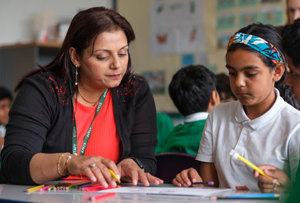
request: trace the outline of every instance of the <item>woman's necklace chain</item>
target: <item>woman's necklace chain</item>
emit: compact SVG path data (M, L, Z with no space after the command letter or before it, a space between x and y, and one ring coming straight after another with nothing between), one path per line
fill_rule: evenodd
M97 103L99 99L97 99L97 100L92 102L87 99L80 93L79 89L78 87L78 92L82 99L86 102L92 104L96 104Z

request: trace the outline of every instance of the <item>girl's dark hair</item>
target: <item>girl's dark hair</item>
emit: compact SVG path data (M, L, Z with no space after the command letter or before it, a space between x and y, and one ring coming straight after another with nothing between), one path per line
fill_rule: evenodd
M93 47L97 36L102 33L106 31L123 30L126 36L128 44L135 39L135 35L133 30L129 22L125 18L115 11L113 10L102 7L94 7L84 10L83 10L76 14L72 20L65 38L63 42L62 46L54 60L45 66L40 66L40 68L49 71L57 77L62 80L69 79L73 85L72 89L74 89L75 71L75 67L71 61L69 53L69 48L74 47L78 55L82 56L83 53L86 48L88 48L92 43ZM130 81L131 77L131 63L130 54L129 53L129 58L127 70L120 84L126 85ZM25 78L41 70L37 70L28 74L23 78ZM16 90L21 86L23 80L17 85Z
M275 26L271 25L267 25L259 23L254 23L242 28L238 31L235 33L242 33L254 35L259 37L265 40L275 46L281 54L283 56L281 41L281 36L278 29ZM297 108L297 105L290 87L286 85L285 85L284 81L286 76L286 70L283 75L279 81L275 83L275 87L279 90L281 97L287 102L293 106ZM269 67L271 70L275 68L276 64L272 62L272 60L259 52L248 46L244 44L239 43L235 43L230 46L227 51L227 54L238 49L242 49L257 54L257 56L261 58L265 65ZM286 63L284 59L284 65L286 69Z
M300 68L300 59L299 55L300 47L300 19L296 19L293 24L288 25L283 29L282 42L283 50L286 55L290 57L293 63L293 64L296 68Z

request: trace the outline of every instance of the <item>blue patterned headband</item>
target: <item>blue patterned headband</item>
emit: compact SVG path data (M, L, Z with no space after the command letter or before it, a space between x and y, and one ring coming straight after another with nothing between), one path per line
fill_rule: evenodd
M285 64L285 60L283 56L280 52L275 46L263 39L259 37L253 35L241 33L237 33L231 37L228 44L227 49L233 44L239 43L244 44L250 47L264 55L272 60L273 63L277 64L281 62Z

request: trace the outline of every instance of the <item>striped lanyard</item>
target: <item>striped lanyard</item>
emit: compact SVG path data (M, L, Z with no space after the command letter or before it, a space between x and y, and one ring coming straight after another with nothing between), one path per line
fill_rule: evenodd
M106 89L99 99L99 100L95 113L93 120L85 136L81 147L80 154L80 155L84 155L85 149L86 151L87 144L89 140L91 133L93 124L95 120L95 119L100 111L102 107L104 102L107 95L108 89ZM77 140L77 129L76 125L75 114L74 115L73 124L73 128L72 145L72 152L74 155L78 155L77 150L77 145L78 147ZM74 105L74 95L72 98L73 108L75 108Z

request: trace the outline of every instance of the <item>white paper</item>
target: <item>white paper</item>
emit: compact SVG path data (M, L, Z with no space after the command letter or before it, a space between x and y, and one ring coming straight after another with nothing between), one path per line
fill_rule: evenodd
M197 196L208 197L221 195L221 194L233 192L233 190L228 188L204 188L188 187L190 188L182 187L136 187L132 186L126 187L128 186L121 186L123 187L113 189L103 190L106 192L124 193L129 194L148 194L167 195L171 195L192 196Z

